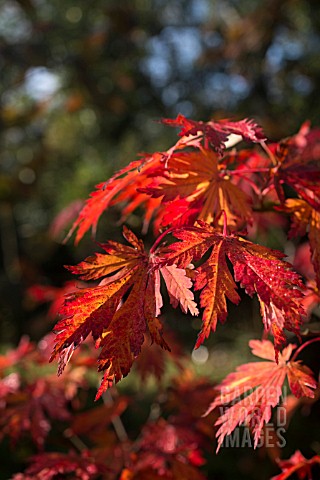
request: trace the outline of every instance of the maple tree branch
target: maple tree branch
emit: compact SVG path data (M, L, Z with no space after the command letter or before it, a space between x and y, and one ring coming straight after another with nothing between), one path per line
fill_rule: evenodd
M89 450L89 448L82 440L79 436L75 434L71 428L69 428L65 430L64 433L65 438L67 438L74 447L78 449L79 452L81 452L85 450Z
M261 168L244 169L236 170L231 170L227 169L226 172L229 175L240 175L240 176L244 173L261 173L270 172L270 168L268 167L265 167Z
M318 342L320 341L320 336L312 339L299 346L299 347L295 352L294 354L290 360L290 362L294 361L301 351L307 346L313 343Z
M117 435L119 440L122 442L124 442L128 440L128 435L119 414L111 419L111 422ZM111 393L110 390L106 390L103 394L102 397L104 404L108 406L112 406L114 403L114 401Z

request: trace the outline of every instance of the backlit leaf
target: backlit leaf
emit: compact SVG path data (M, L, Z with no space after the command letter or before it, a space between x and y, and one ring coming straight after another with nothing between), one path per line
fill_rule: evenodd
M162 304L159 272L162 273L169 295L171 304L175 307L179 304L184 312L190 311L195 316L198 312L190 288L192 284L185 271L174 266L162 266L155 253L149 256L145 251L142 242L125 226L124 235L130 246L111 241L102 246L106 253L93 255L74 267L68 267L73 273L78 274L84 279L96 279L104 277L98 286L81 289L68 295L60 312L62 317L56 326L57 337L51 361L59 355L59 375L63 371L75 348L79 345L91 334L96 343L96 347L101 349L98 361L99 370L105 372L97 397L102 394L104 390L128 374L135 359L140 353L145 333L149 332L151 340L165 349L169 348L162 336L162 326L158 318Z
M193 151L172 154L167 162L167 168L158 174L153 184L141 190L155 198L161 197L162 207L161 214L163 226L174 226L186 224L193 224L195 219L199 219L211 224L224 209L228 220L228 224L232 226L243 226L244 222L250 222L252 218L252 212L250 204L251 200L249 196L231 181L230 177L225 172L225 165L219 162L218 155L211 150L201 148ZM186 210L193 213L186 215ZM218 223L223 224L223 219Z
M287 346L279 355L278 364L272 360L272 343L266 340L260 341L252 339L249 343L253 354L269 361L248 363L238 366L236 371L228 375L216 389L219 394L211 404L206 414L219 407L222 412L215 425L220 426L216 434L218 441L217 451L219 450L226 436L232 433L237 426L245 424L251 428L254 436L254 446L256 447L264 425L270 421L273 408L279 403L285 378L288 376L290 388L296 397L306 396L313 399L317 383L313 377L311 370L296 361L289 361L293 349L292 345Z
M265 140L265 136L260 127L251 120L246 119L236 122L225 120L204 122L200 121L195 121L187 118L180 113L175 119L162 119L162 123L175 127L179 127L181 130L179 134L180 137L191 137L191 141L197 138L203 139L206 142L210 143L213 149L222 154L229 136L232 134L240 135L244 140L251 142L258 142Z
M144 205L146 211L145 216L145 223L148 224L159 202L142 193L137 193L137 189L144 186L145 182L149 183L148 175L153 169L158 168L162 159L162 154L153 154L155 155L145 157L131 163L126 167L116 173L106 182L100 183L87 201L73 225L67 237L68 238L77 230L75 241L76 245L91 227L95 236L98 221L103 212L109 207L121 202L125 199L128 205L123 211L123 215L127 216L136 208L140 205Z
M200 226L191 227L174 230L173 235L181 241L174 243L168 247L165 259L167 263L174 263L178 266L184 268L190 263L199 261L210 248L210 257L198 267L195 279L195 290L202 290L200 295L201 305L204 309L202 330L199 335L196 347L198 347L209 334L211 330L215 330L217 321L224 322L227 315L226 298L237 304L239 299L234 282L238 282L248 295L252 296L256 293L259 299L265 330L270 331L274 336L276 354L285 343L284 328L298 334L304 313L301 303L304 287L298 274L293 271L291 265L283 260L284 255L280 252L255 244L235 235L224 235L200 221ZM228 259L233 266L233 277L226 260Z

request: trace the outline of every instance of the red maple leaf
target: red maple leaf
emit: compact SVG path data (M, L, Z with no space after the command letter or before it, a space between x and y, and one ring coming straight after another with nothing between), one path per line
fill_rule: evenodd
M283 472L271 478L271 480L285 480L295 474L299 480L311 480L319 477L318 476L320 472L320 455L316 455L310 459L306 459L298 449L289 459L285 460L279 460L278 464L282 471ZM314 476L313 472L313 468L318 465L317 476Z
M66 240L77 230L75 241L76 245L91 227L95 236L98 221L103 212L109 207L118 204L124 200L128 205L123 211L123 217L127 216L140 205L144 205L146 211L144 217L145 229L160 202L143 193L138 193L136 189L144 187L146 182L150 183L148 176L154 169L158 169L163 159L162 153L156 153L152 155L146 155L139 160L132 162L126 167L116 173L106 182L101 183L96 186L96 191L92 192L89 199L86 202L77 219L74 223L66 239Z
M180 267L184 268L192 262L198 262L210 248L211 250L209 258L197 268L195 276L195 290L202 290L200 297L201 305L204 309L202 329L197 340L196 349L209 335L211 330L216 330L217 321L224 322L227 317L227 299L238 305L240 300L235 281L240 283L248 295L252 296L256 293L258 297L264 325L266 331L271 331L274 336L276 354L285 343L284 328L298 334L304 312L301 303L304 287L298 274L292 270L292 266L283 260L284 253L255 244L238 236L223 234L200 221L198 226L173 230L173 235L181 241L169 246L164 257L167 263L175 263ZM227 262L227 257L233 265L234 277L229 269Z
M311 260L315 271L317 287L320 291L320 211L318 211L312 207L305 200L297 199L287 199L284 204L284 206L281 210L290 214L292 222L289 234L289 238L297 236L303 236L308 232L311 254Z
M96 279L104 277L98 286L79 290L68 296L60 312L62 318L56 326L57 338L51 361L59 354L60 358L59 374L61 373L76 347L83 342L91 332L97 347L101 348L99 359L99 370L105 372L97 398L115 381L119 381L122 377L127 375L135 358L139 355L144 339L144 334L148 331L153 341L165 349L169 348L162 337L162 327L158 319L162 305L162 299L160 291L160 271L164 279L171 303L175 308L179 303L184 313L188 310L194 315L199 314L190 289L192 285L191 279L186 276L185 270L177 268L174 264L170 266L162 265L155 253L147 255L141 242L131 231L124 227L124 237L133 246L128 246L111 241L101 246L107 254L95 254L74 267L68 267L72 272L78 274L85 280Z
M320 139L320 129L315 129L310 131L308 124L304 124L296 135L280 142L275 153L275 159L278 164L274 171L273 182L281 202L285 202L285 196L282 186L284 184L288 185L294 189L299 195L303 199L316 210L320 210L320 169L319 165Z
M240 121L234 122L227 120L213 121L205 122L188 119L181 114L180 114L174 119L162 119L162 123L175 127L180 127L181 129L179 136L182 137L190 137L190 144L193 145L195 141L204 139L205 145L210 144L215 151L222 155L225 148L228 137L232 134L239 135L245 140L251 142L260 142L266 139L266 138L261 128L251 120L245 119ZM188 140L184 139L184 146L188 146Z
M266 362L254 362L241 365L232 373L227 376L216 389L219 393L208 409L206 415L217 407L224 408L223 412L214 425L220 426L216 434L218 441L217 451L219 450L225 437L230 434L239 425L246 423L251 427L254 435L254 446L256 447L264 425L270 421L272 409L279 403L285 378L288 378L289 386L293 394L298 398L302 396L313 398L317 384L310 369L298 361L289 361L294 346L290 344L279 355L278 365L274 360L274 354L272 342L266 340L260 341L252 339L249 343L254 355L267 360Z
M150 177L156 177L158 173L167 169L167 163L174 152L191 146L197 148L201 147L201 139L206 139L218 153L222 154L229 136L234 135L251 142L259 142L265 139L261 129L251 120L246 119L236 122L224 120L217 122L212 121L205 123L186 119L183 115L179 115L175 120L164 119L163 123L175 126L183 126L183 130L179 135L183 137L171 148L165 152L157 152L152 155L145 154L140 160L132 162L126 167L119 171L106 182L100 183L87 201L73 225L68 235L67 239L77 230L75 242L77 244L88 230L92 228L94 235L100 215L109 207L123 202L127 203L122 210L122 221L140 205L145 208L144 223L145 232L151 219L157 212L160 203L159 199L153 198L148 194L144 193L144 189L154 182ZM242 205L246 203L243 192L241 196ZM248 217L248 209L246 205L244 217ZM229 189L237 189L233 184ZM241 211L240 205L236 212ZM235 198L235 191L233 197Z

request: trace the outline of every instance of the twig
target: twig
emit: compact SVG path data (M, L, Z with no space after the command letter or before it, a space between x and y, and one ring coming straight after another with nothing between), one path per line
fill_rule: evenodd
M118 415L114 417L113 417L111 421L118 438L121 442L124 442L128 440L128 436L122 421L120 417ZM114 401L111 393L109 389L103 393L102 398L105 405L110 406L114 405Z

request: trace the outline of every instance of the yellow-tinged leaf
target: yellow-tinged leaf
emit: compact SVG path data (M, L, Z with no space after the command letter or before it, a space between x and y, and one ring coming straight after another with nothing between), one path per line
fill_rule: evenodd
M244 222L250 222L252 217L251 200L249 196L236 185L232 183L231 179L224 173L225 165L219 162L219 156L211 150L200 148L196 151L176 153L169 157L167 169L158 175L154 183L141 190L154 197L162 197L163 208L161 212L164 225L180 225L193 223L197 218L211 224L216 218L219 225L223 225L223 219L218 218L223 210L226 214L229 227L242 226ZM184 208L180 208L183 203Z

